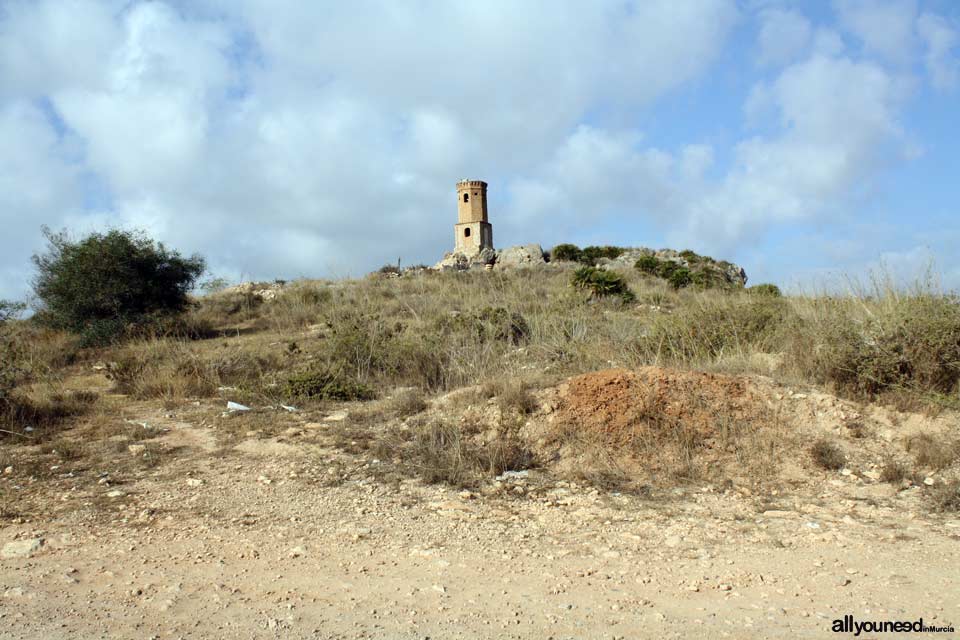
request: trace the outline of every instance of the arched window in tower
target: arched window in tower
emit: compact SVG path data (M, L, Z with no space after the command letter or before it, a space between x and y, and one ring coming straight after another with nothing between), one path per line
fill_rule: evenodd
M463 202L469 202L469 193L464 193L463 198Z
M471 229L469 227L464 229L464 236L466 237L470 237L471 233Z

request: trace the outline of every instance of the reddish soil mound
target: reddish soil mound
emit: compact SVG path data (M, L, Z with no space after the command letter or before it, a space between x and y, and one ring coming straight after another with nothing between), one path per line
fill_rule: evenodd
M601 434L611 443L627 444L649 436L655 437L682 432L699 440L706 439L729 427L740 427L754 423L766 413L766 406L750 389L745 378L689 371L682 371L653 367L645 367L635 371L616 369L589 373L570 379L562 391L558 418L566 424Z

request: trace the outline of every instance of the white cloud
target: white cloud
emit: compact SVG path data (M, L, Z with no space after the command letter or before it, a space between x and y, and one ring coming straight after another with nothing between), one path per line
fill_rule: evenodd
M773 79L753 85L746 111L752 130L738 139L684 139L652 145L637 124L658 103L710 72L740 16L733 0L566 3L509 1L304 3L293 0L203 0L173 3L118 0L13 0L0 11L0 195L8 232L0 246L35 247L40 223L77 227L117 223L140 226L185 252L201 251L221 274L258 277L359 273L383 262L432 260L449 247L454 181L465 176L490 180L499 236L548 243L564 232L615 216L619 222L652 221L687 244L728 249L751 238L773 223L822 218L862 194L908 142L899 124L907 74L899 65L902 40L923 41L933 83L946 87L955 79L953 27L936 16L917 17L887 3L858 1L838 5L844 29L863 39L864 56L850 57L835 26L813 24L797 10L768 7L759 13L758 55ZM23 251L2 252L0 296L22 291L8 265L25 262ZM611 242L644 242L643 238L611 238Z
M929 13L923 13L917 19L917 31L923 39L926 45L924 61L934 87L940 90L948 90L956 87L960 78L960 52L953 51L960 45L960 37L957 30L945 18Z
M55 197L21 204L35 219L15 223L27 237L40 221L81 227L93 221L140 225L185 251L200 251L226 272L261 276L357 272L404 253L407 260L435 258L448 247L452 184L463 175L494 180L490 198L502 197L505 177L551 161L555 145L597 107L627 115L700 76L715 59L738 15L733 0L606 2L590 5L507 2L306 4L292 1L216 0L188 3L58 0L6 4L0 18L0 105L44 95L82 152L70 189L49 181ZM24 137L7 139L0 153L1 180L16 178L17 157L55 131L43 120ZM69 165L18 164L37 186ZM92 210L84 213L83 183L103 192ZM20 289L3 284L3 293Z
M751 109L769 112L778 120L777 134L749 137L735 145L732 164L719 176L711 177L713 149L705 145L688 146L673 153L645 146L637 133L604 131L583 126L565 140L539 174L515 184L517 205L529 209L539 207L543 216L557 222L558 210L570 212L564 225L593 223L591 219L615 212L629 212L660 223L677 242L696 245L707 250L731 250L737 243L777 223L808 220L840 212L864 192L883 169L905 153L905 143L898 117L904 93L898 80L878 65L841 58L814 55L785 69L771 84L754 87Z
M759 51L758 62L763 65L772 66L779 66L793 61L804 52L812 36L812 28L809 20L797 11L779 8L771 8L761 11L760 16L761 26L759 31L758 42Z
M916 41L914 30L914 21L917 14L917 4L915 0L835 0L835 6L841 25L861 40L866 50L898 64L907 64L911 61Z

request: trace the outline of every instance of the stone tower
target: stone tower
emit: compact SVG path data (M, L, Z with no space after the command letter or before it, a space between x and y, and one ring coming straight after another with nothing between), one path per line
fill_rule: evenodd
M492 232L492 225L488 222L487 199L487 183L479 180L461 180L457 184L458 222L455 226L455 252L471 255L479 252L484 249L493 249Z

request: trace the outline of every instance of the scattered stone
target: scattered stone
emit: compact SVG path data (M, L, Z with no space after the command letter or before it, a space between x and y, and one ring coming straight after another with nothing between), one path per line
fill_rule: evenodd
M678 536L674 535L667 537L664 541L664 545L670 548L674 548L679 546L682 542L682 538Z
M931 486L935 484L935 480L931 477L926 477L923 481L924 485Z
M187 478L186 484L191 487L200 487L205 482L201 479L197 478Z
M296 546L287 553L290 558L298 558L306 555L306 549L302 546Z
M128 446L128 451L133 455L138 456L144 454L146 451L146 445L140 444L132 444Z
M123 491L119 490L113 490L106 493L107 497L112 498L119 498L124 496L125 495Z
M13 468L12 466L8 466L4 468L3 473L5 475L11 475L13 472Z
M17 558L30 557L40 550L44 543L43 538L34 538L6 543L0 552L0 556L7 559Z
M782 510L768 510L764 511L762 515L769 518L786 518L794 516L793 512Z
M529 470L523 470L521 471L507 471L500 475L495 478L497 480L502 482L507 480L514 479L526 479L529 475Z

